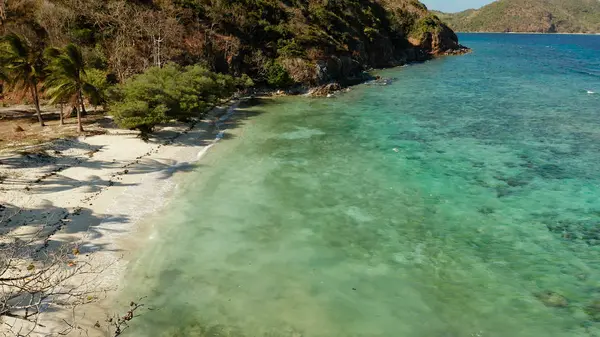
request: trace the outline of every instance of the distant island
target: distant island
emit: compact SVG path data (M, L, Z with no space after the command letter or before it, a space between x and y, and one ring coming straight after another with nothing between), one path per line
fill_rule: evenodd
M453 30L461 32L523 32L546 33L600 33L600 1L596 0L500 0L478 9L471 9L457 13L449 13L435 12Z

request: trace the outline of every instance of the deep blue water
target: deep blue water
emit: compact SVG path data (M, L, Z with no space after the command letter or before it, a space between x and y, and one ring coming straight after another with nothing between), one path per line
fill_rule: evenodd
M156 232L131 267L123 298L146 296L156 309L138 320L131 334L149 336L297 336L516 337L600 336L600 48L600 36L473 34L461 34L462 43L475 49L471 55L447 58L379 72L394 81L389 86L362 85L328 100L298 97L265 100L237 111L237 127L205 157L196 171L181 178L185 183L168 209L156 219Z

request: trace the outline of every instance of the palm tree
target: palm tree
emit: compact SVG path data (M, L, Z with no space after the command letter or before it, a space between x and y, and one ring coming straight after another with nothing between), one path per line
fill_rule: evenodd
M5 83L9 82L8 81L8 77L5 73L3 68L2 70L0 67L0 96L1 98L4 92ZM3 60L1 58L0 60L0 64L3 64Z
M86 81L86 65L80 48L73 44L69 44L63 49L50 48L46 50L46 55L49 60L49 64L47 69L49 74L45 82L45 87L52 103L63 102L70 102L76 108L77 112L78 128L79 132L83 132L81 117L82 113L85 113L84 100L84 95L91 99L95 99L97 95L97 91L95 87Z
M30 91L33 98L38 120L41 126L45 125L42 118L39 101L38 85L44 78L44 61L42 49L34 46L25 38L16 34L10 34L2 38L2 47L0 50L0 61L1 69L0 73L4 75L8 82L14 89L21 90Z

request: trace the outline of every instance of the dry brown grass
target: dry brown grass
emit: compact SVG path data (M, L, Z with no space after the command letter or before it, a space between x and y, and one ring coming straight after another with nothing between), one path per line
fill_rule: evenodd
M15 151L27 146L45 143L57 139L75 137L79 135L77 131L77 123L75 118L65 118L64 125L60 125L59 114L60 110L53 107L43 107L43 116L46 126L42 128L38 123L34 111L33 106L19 105L12 106L0 108L0 152ZM83 122L86 135L101 134L106 132L106 127L112 126L112 121L101 112L89 111L87 116L83 117Z
M288 72L294 81L300 83L307 83L313 85L317 83L316 73L315 69L315 65L308 61L304 59L300 58L287 58L280 61L283 66Z

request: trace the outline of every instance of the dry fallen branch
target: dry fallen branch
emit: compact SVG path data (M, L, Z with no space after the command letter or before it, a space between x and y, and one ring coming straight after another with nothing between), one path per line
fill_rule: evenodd
M98 276L113 264L95 263L93 256L81 255L76 244L65 244L55 249L44 247L40 248L40 241L44 236L45 229L43 225L37 232L25 239L12 236L10 232L6 233L0 233L0 331L7 330L4 336L30 336L38 327L43 328L39 321L40 314L45 311L59 308L66 309L71 308L74 317L76 307L95 301L102 292L109 290L102 287ZM72 322L65 322L65 334L75 329L79 329L74 318ZM3 214L2 221L15 215Z
M108 263L95 261L93 254L81 254L78 243L64 244L55 249L48 245L49 236L56 231L48 232L49 224L41 224L35 232L19 236L7 229L0 232L0 336L8 337L35 336L61 336L70 335L87 336L89 326L82 326L81 322L85 317L85 312L80 306L98 300L100 296L113 289L106 287L99 276L112 266L117 260ZM120 336L129 326L129 322L140 315L140 311L146 308L141 298L138 302L131 302L124 315L115 315L106 320L107 336ZM13 221L15 217L22 213L22 209L10 209L5 207L0 209L0 225ZM52 313L51 321L53 330L52 334L48 334L40 319L40 314L45 312ZM49 317L46 313L43 323ZM98 321L95 327L101 328Z
M30 334L36 327L40 326L38 322L39 314L50 307L74 307L94 301L101 290L97 283L97 275L105 270L106 266L95 266L89 258L79 256L77 249L66 245L52 252L34 253L35 248L26 241L15 239L11 242L4 239L0 246L0 317L17 336ZM13 322L21 321L19 331L14 331L15 324L9 324L6 318L11 318ZM26 326L31 328L28 333L21 330Z
M106 320L109 324L108 331L109 335L116 337L120 336L125 330L129 328L129 322L133 319L142 315L138 312L146 306L141 303L145 298L141 298L136 302L130 302L129 307L125 314L121 315L117 314ZM152 310L151 308L147 310ZM96 324L99 326L99 323Z

